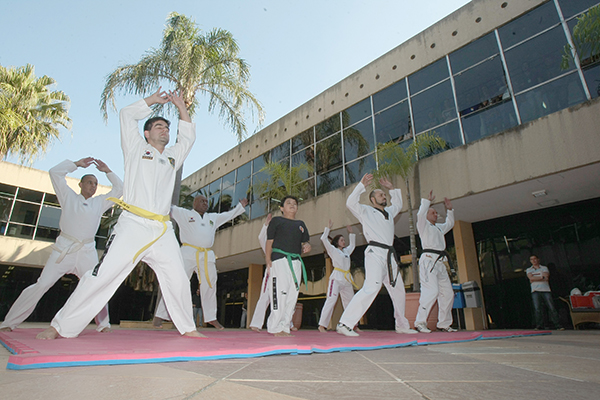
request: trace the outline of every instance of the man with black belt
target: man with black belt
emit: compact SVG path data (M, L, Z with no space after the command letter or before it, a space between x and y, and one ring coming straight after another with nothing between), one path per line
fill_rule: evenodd
M419 307L415 322L415 329L422 333L430 333L426 321L432 307L437 299L438 305L438 317L437 328L442 331L455 333L456 329L452 328L452 307L454 299L454 294L451 281L447 272L444 262L450 259L445 249L446 245L444 235L452 229L454 224L454 215L451 203L448 198L443 198L447 214L445 223L441 224L437 223L438 215L437 211L429 206L435 198L431 190L428 199L422 198L420 207L417 216L417 228L423 248L423 252L419 260L419 273L421 288Z
M394 307L395 327L396 333L418 333L411 329L405 315L405 292L403 280L399 272L395 251L393 247L394 235L394 217L400 213L402 206L401 189L394 189L390 181L386 179L380 179L380 185L389 190L391 198L391 205L387 206L386 194L380 189L373 190L369 196L371 206L359 204L360 196L371 182L374 177L370 174L365 174L347 200L347 207L363 226L363 233L369 244L365 252L365 266L366 278L362 288L354 296L342 315L336 328L337 332L346 336L359 336L353 328L371 305L380 290L382 283L386 286Z

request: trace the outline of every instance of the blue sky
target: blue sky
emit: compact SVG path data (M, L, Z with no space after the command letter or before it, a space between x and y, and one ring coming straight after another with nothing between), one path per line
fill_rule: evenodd
M45 171L67 158L75 160L88 156L103 159L119 176L123 177L123 162L119 139L118 115L111 112L107 125L102 119L98 103L106 78L118 65L136 63L148 49L159 46L167 15L173 11L192 17L204 32L216 27L229 30L237 40L243 57L251 66L251 90L261 102L266 112L265 127L277 120L351 74L464 5L467 0L435 0L415 2L396 0L246 1L222 0L218 1L190 0L173 1L109 0L98 2L59 0L5 0L0 15L0 65L5 66L22 66L28 63L35 65L37 76L47 75L58 81L55 90L63 90L71 99L70 116L74 122L71 131L62 130L61 139L53 144L47 154L38 158L31 166ZM206 103L201 97L202 107L195 117L198 139L184 166L184 178L236 145L236 139L215 114L206 112ZM123 95L116 98L119 109L138 99ZM71 175L78 177L93 171L80 169ZM248 121L250 134L256 130L256 124ZM100 183L108 184L108 179L99 175ZM9 162L19 162L14 158L8 158Z

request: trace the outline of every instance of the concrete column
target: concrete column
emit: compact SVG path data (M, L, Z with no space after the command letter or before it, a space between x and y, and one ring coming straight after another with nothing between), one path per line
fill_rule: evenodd
M263 275L263 265L257 264L250 264L248 274L248 305L246 327L248 328L255 310L255 307L261 293L261 287Z
M456 254L458 266L458 274L460 282L475 281L482 288L476 247L471 223L457 220L454 225L453 232L456 250ZM468 330L479 330L487 328L485 313L485 305L483 301L483 293L481 293L483 308L465 308L464 313L466 328Z

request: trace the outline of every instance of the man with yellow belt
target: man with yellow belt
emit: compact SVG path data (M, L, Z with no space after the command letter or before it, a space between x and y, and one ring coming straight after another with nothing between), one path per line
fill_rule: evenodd
M180 232L181 248L181 253L183 257L185 272L189 280L196 270L200 285L200 292L202 308L205 322L220 330L224 329L217 319L217 303L216 299L217 279L216 261L214 253L211 248L214 244L216 230L226 222L244 213L249 200L242 198L236 207L229 211L221 213L207 213L208 207L208 199L202 195L194 197L193 210L186 209L172 205L171 215L179 227ZM170 320L169 313L166 308L162 297L157 306L153 323L157 328L162 326L162 320Z
M125 208L107 244L107 250L96 267L84 275L73 293L51 322L51 327L38 335L37 339L54 339L60 336L69 338L78 336L81 332L106 303L140 260L146 262L155 272L161 287L166 306L176 327L182 335L194 337L202 336L196 329L192 316L192 304L189 283L183 268L183 261L169 215L176 173L189 153L195 140L195 129L181 96L172 92L166 93L159 90L148 97L122 109L120 113L121 133L121 143L124 156L125 172L123 202L119 204ZM177 142L172 147L166 147L169 141L169 122L161 117L150 118L144 125L145 141L139 134L138 121L147 117L152 113L151 105L172 102L179 111L180 118Z

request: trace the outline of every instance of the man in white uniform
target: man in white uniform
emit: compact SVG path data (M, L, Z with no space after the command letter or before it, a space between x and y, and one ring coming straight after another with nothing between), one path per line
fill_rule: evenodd
M450 259L445 249L446 245L444 235L452 229L454 224L454 214L450 200L444 197L444 202L447 212L446 221L442 224L437 223L438 215L437 211L429 206L435 198L431 190L428 199L422 198L420 207L417 216L417 228L423 248L423 252L419 260L419 275L421 286L421 292L418 311L415 322L415 329L422 333L430 333L426 321L431 310L437 299L438 305L438 317L437 326L439 330L447 332L454 332L457 330L452 327L452 307L454 299L454 294L451 282L444 261Z
M26 319L32 313L41 297L65 274L74 274L80 278L98 263L98 254L96 250L94 238L99 226L103 213L112 207L114 203L106 199L110 197L121 198L123 191L123 184L119 177L111 171L107 165L100 160L88 157L75 162L66 160L49 170L50 178L61 208L61 214L59 224L61 232L52 248L52 252L37 282L24 290L12 306L0 327L0 331L11 331ZM84 175L78 185L81 189L80 194L75 193L67 184L65 176L79 167L86 168L92 164L96 165L98 170L105 173L112 184L110 193L93 197L97 189L98 181L93 174ZM98 332L106 332L111 331L107 304L95 318Z
M121 133L121 143L124 155L125 171L123 202L117 202L124 210L107 245L107 250L94 270L85 274L63 308L57 314L51 323L51 327L38 335L38 339L54 339L59 336L66 337L76 337L110 298L140 260L146 262L156 273L167 307L175 325L181 334L194 337L203 336L196 329L192 316L192 304L189 283L183 267L183 259L168 215L170 208L176 173L189 153L195 140L195 129L181 96L174 92L165 93L160 90L148 97L122 109L120 113ZM169 141L169 122L162 117L150 118L144 125L145 141L139 134L138 121L152 114L151 105L171 102L177 107L180 116L179 131L176 144L166 148Z
M369 196L371 206L359 204L360 196L371 182L374 177L370 174L365 174L347 200L347 207L363 226L363 233L369 244L365 252L365 272L366 278L362 288L354 296L342 315L336 329L338 333L348 336L360 336L353 329L370 306L379 292L382 284L386 287L394 307L395 329L397 333L418 333L410 328L409 323L405 316L405 293L404 284L398 268L395 251L393 247L394 235L394 217L401 212L402 204L401 189L394 189L390 181L386 179L381 179L380 184L389 191L391 198L391 205L387 206L386 194L380 189L373 190Z
M242 198L236 207L229 211L221 213L207 213L208 207L208 199L202 195L194 197L193 210L172 206L171 215L179 227L180 232L181 248L181 253L183 257L185 272L189 281L196 270L200 286L201 303L205 322L220 330L224 329L217 319L217 304L216 297L217 281L216 258L211 248L214 244L216 230L225 223L244 213L249 200ZM157 306L154 319L154 327L161 327L163 320L171 320L162 297Z

